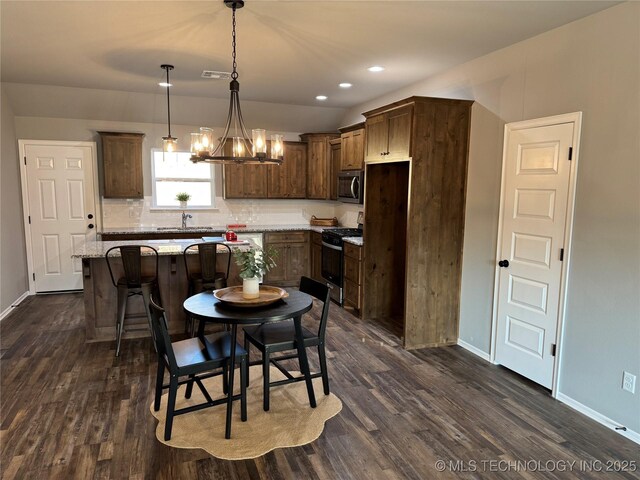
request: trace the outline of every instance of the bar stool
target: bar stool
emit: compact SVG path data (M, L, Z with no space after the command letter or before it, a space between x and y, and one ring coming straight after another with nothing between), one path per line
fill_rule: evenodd
M232 252L230 247L224 243L210 242L193 243L186 247L183 252L186 273L189 284L189 296L208 290L214 290L227 287ZM189 270L188 255L191 255L190 250L197 250L199 258L200 272L194 272ZM223 255L227 254L227 261L226 270L222 272L217 271L217 254ZM193 319L189 317L187 319L188 324L187 327L189 333L193 336L195 332ZM227 250L226 252L218 252L219 246Z
M106 253L105 257L113 285L117 288L117 299L118 305L116 329L116 357L119 356L122 333L123 335L127 300L131 296L138 295L142 296L145 310L154 346L156 349L156 344L149 305L152 292L155 298L159 299L158 280L158 251L153 247L141 245L112 246ZM155 271L153 275L142 276L142 262L143 250L145 255L155 255ZM121 259L124 276L116 279L113 272L112 263L116 257L117 250Z

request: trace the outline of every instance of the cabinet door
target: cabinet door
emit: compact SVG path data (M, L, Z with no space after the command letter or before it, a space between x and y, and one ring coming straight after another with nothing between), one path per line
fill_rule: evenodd
M388 136L387 154L387 158L400 159L406 159L410 157L410 145L411 137L412 117L413 109L411 105L403 107L387 113Z
M264 276L263 283L276 285L277 284L281 284L287 280L288 251L288 244L271 244L273 245L268 245L275 250L277 256L275 260L276 266L273 268Z
M341 135L342 151L341 170L346 171L351 170L352 158L354 151L354 141L353 132L348 132Z
M103 197L108 198L143 198L142 149L143 134L124 134L101 132L104 179Z
M287 267L287 280L292 285L299 285L300 277L308 275L308 266L309 262L308 245L307 243L297 243L295 244L289 244L287 254L288 258Z
M316 243L312 243L311 248L311 277L317 281L324 282L321 271L322 267L322 246Z
M245 169L244 170L243 198L267 198L267 187L268 165L242 165L238 167Z
M268 198L306 198L306 170L307 144L300 142L284 142L283 161L281 165L272 165L268 166Z
M240 198L244 198L244 165L223 165L224 173L223 171L224 181L224 195L225 199Z
M363 129L352 131L352 151L350 152L349 167L350 170L360 170L364 169L364 159L365 137L365 130Z
M329 197L328 178L330 172L329 165L329 159L327 149L327 142L325 138L315 138L311 137L308 141L308 158L307 181L307 198L314 199L326 199Z
M329 190L330 194L329 198L332 200L337 200L338 194L338 174L341 170L342 156L342 144L340 139L335 139L330 142L330 155L331 169Z
M367 119L365 124L366 138L366 161L378 161L386 156L384 154L387 150L388 142L388 126L385 113Z

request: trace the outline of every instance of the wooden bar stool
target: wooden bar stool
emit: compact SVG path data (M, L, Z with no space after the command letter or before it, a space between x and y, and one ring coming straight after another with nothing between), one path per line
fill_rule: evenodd
M158 251L153 247L141 245L112 246L106 253L105 257L113 285L117 288L117 297L118 305L116 329L116 357L119 356L122 333L123 335L127 300L131 296L138 295L142 296L144 306L154 346L156 349L156 344L149 306L152 292L155 298L159 300L158 279ZM142 255L155 256L155 270L153 275L142 276ZM117 252L121 258L124 275L116 280L112 263L117 256Z

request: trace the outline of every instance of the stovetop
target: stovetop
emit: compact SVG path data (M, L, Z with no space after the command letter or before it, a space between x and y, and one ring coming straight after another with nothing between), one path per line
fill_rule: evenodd
M323 235L325 234L329 236L341 238L346 237L361 237L363 234L361 229L349 228L339 228L335 229L327 229L323 231Z

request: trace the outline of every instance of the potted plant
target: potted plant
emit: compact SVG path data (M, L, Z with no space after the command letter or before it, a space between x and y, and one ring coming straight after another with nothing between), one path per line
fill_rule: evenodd
M244 251L237 248L233 250L234 259L240 270L240 276L243 280L243 298L248 299L252 299L259 298L259 282L261 277L276 266L275 259L277 255L277 251L271 247L264 250L257 248L250 248Z
M190 201L191 195L185 192L181 192L177 194L175 198L180 202L180 207L184 209L185 208L187 207L187 203L189 199Z

